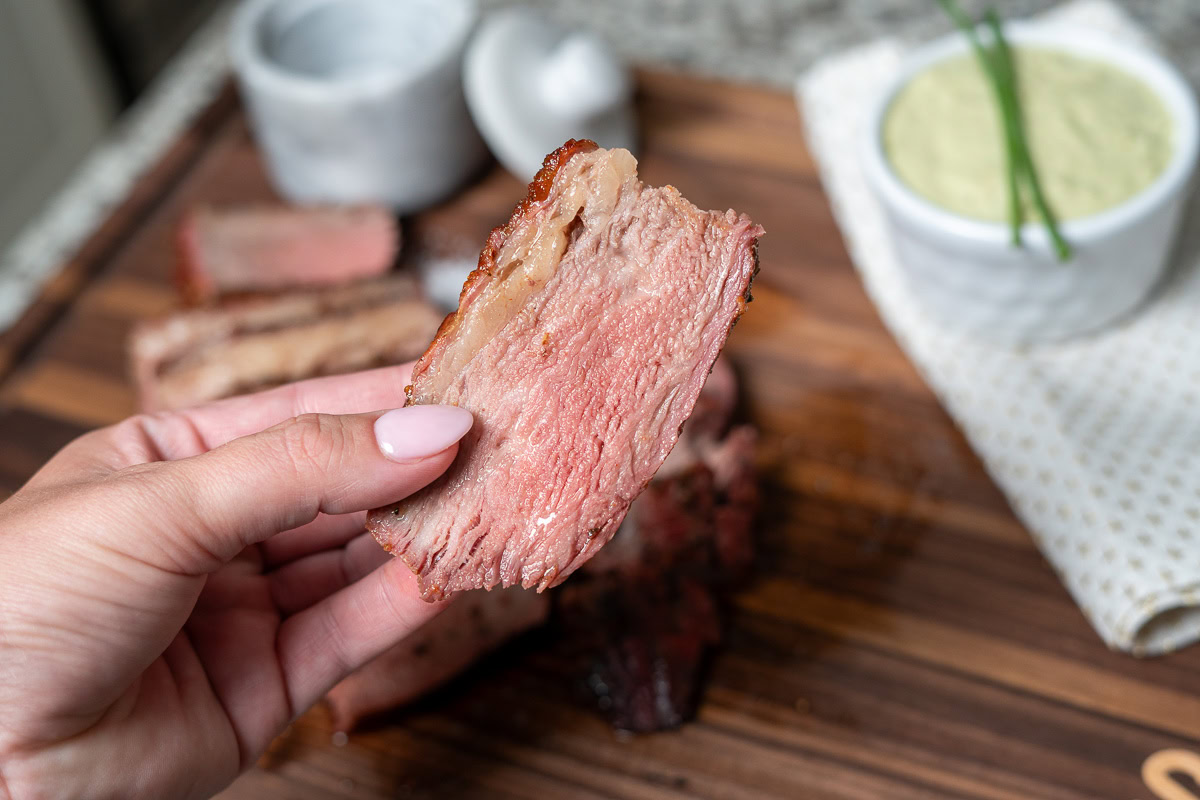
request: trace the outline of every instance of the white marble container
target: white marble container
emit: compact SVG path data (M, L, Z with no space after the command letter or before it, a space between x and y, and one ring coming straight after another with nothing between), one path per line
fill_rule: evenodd
M277 190L290 201L303 204L336 204L383 203L402 213L420 210L451 194L479 167L487 152L470 118L463 95L461 71L464 48L480 14L475 0L248 0L238 9L231 31L232 57L254 130Z

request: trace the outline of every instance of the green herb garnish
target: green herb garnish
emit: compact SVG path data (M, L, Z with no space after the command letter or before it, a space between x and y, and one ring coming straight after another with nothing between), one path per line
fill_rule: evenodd
M944 11L965 34L991 86L1002 119L1007 176L1009 217L1013 245L1021 245L1021 227L1023 220L1020 189L1023 183L1048 232L1060 262L1071 259L1072 250L1061 234L1054 214L1045 198L1026 138L1019 98L1015 66L1011 51L1005 38L999 16L994 9L988 9L984 17L992 36L991 47L986 47L980 39L974 22L959 6L956 0L938 0Z

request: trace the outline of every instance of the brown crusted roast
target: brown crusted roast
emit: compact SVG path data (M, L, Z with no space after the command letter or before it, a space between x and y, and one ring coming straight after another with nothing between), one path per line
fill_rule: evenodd
M756 243L763 230L742 214L699 211L672 187L652 188L639 182L632 154L573 140L550 156L509 222L493 232L462 292L458 312L449 316L414 370L408 404L452 404L472 410L477 424L462 442L456 462L443 477L408 500L370 513L368 526L380 543L416 571L423 596L432 601L462 590L516 585L541 589L558 584L596 553L614 534L634 498L645 488L673 447L735 320L743 312L757 264Z

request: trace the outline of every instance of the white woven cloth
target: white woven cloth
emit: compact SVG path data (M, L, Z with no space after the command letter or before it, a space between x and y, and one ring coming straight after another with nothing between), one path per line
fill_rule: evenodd
M1143 310L1122 326L1081 341L1023 349L1004 348L952 335L922 313L897 268L882 213L864 179L855 148L871 101L904 57L905 45L888 39L826 59L800 78L797 89L811 147L845 239L866 288L888 327L963 431L1095 629L1109 646L1139 655L1163 654L1200 639L1200 215L1189 215L1174 276ZM1051 12L1052 21L1090 26L1128 41L1146 34L1107 0L1079 0Z

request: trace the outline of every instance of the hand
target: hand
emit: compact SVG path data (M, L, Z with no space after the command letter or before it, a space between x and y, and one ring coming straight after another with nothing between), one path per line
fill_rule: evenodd
M0 798L208 797L253 763L278 733L344 676L390 647L439 610L421 601L407 566L388 557L363 529L365 510L394 501L430 483L448 467L472 421L468 411L425 405L384 413L356 413L396 403L411 371L405 367L313 381L181 412L139 416L79 438L54 457L24 488L0 506Z

